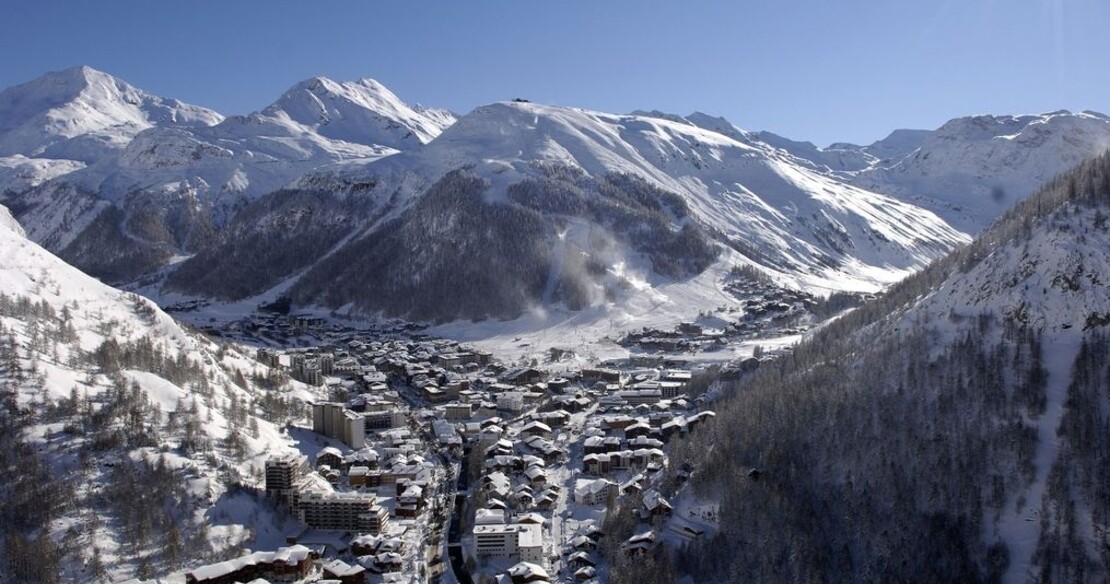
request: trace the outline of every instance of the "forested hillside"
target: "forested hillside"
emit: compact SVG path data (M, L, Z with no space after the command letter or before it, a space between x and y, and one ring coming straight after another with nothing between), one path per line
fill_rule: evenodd
M972 244L892 288L885 296L830 324L784 357L735 386L718 407L718 422L691 447L675 454L696 462L692 487L698 496L722 501L721 530L715 537L678 555L679 568L699 581L866 582L1106 582L1110 557L1106 528L1110 520L1110 372L1105 358L1110 297L1103 278L1110 268L1110 156L1104 155L1057 179L1004 216Z
M0 206L0 535L4 542L0 574L16 582L117 581L131 577L148 578L236 553L240 546L281 540L281 521L256 494L266 454L291 448L283 425L303 416L305 397L282 372L261 365L237 349L185 331L147 299L107 287L66 264L28 240Z

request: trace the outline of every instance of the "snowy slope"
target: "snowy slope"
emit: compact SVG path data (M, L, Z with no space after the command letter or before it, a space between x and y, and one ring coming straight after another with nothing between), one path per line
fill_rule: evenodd
M0 188L18 192L37 186L49 180L85 167L84 163L75 160L40 158L31 158L18 154L12 156L0 157Z
M962 231L975 233L1048 180L1110 147L1110 118L1098 113L1060 111L1041 115L1005 116L977 116L954 119L928 135L913 154L891 164L879 164L856 174L850 181L859 187L885 193L932 210Z
M82 66L46 74L39 78L0 92L0 156L23 155L33 157L64 159L92 162L124 147L136 134L155 125L193 127L213 125L223 119L219 114L207 109L147 94L114 77L86 66Z
M6 207L0 206L0 228L20 237L27 237L22 227L11 215L9 211Z
M259 502L228 489L233 482L260 486L259 474L267 454L292 449L292 443L275 424L260 418L254 404L263 391L250 380L242 387L235 381L270 372L234 347L221 347L184 329L147 299L109 287L71 267L26 238L4 208L0 208L0 336L14 341L22 375L8 362L0 370L5 390L13 389L18 410L5 411L5 416L23 412L20 439L35 448L52 480L74 485L74 499L54 513L44 532L34 529L21 534L27 537L45 536L58 543L65 537L77 537L75 551L56 570L79 581L95 549L113 582L133 576L146 554L160 562L165 533L132 547L117 518L118 510L105 503L106 494L119 486L112 477L121 464L134 464L141 474L150 465L165 464L173 476L173 504L153 502L157 520L168 517L182 538L203 537L200 544L194 540L177 561L189 566L205 555L256 540L266 546L283 541L282 527ZM141 425L118 425L105 413L122 403L141 410ZM112 343L125 352L149 346L146 358L124 357L119 372L106 365ZM73 412L73 395L88 404ZM18 307L25 300L35 304L33 311ZM0 491L11 488L18 486L0 480ZM232 433L242 446L232 448ZM194 423L197 434L183 430ZM75 462L94 456L90 464Z
M879 289L967 240L934 215L888 197L847 186L802 164L785 152L737 134L736 128L702 127L682 118L641 115L618 115L529 103L499 103L475 109L427 146L368 165L362 175L379 180L378 193L397 192L412 198L427 184L453 169L467 166L492 181L491 197L501 197L508 185L537 174L536 164L558 164L580 169L593 176L614 172L632 174L683 197L698 220L763 265L808 285L839 289ZM703 126L710 125L705 116L696 119Z

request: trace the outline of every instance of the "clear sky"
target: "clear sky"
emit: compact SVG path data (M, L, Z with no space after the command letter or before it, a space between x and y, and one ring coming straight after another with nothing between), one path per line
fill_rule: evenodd
M538 2L494 0L406 1L257 0L181 1L155 0L4 0L0 5L0 88L20 83L48 71L87 63L148 91L234 114L261 109L297 81L320 74L340 81L373 76L407 100L464 113L481 104L515 98L615 112L651 109L683 114L699 111L724 116L743 128L769 131L823 145L836 141L871 142L900 127L933 128L952 117L978 113L1030 113L1065 109L1110 111L1110 3L1106 0L641 0L567 0Z

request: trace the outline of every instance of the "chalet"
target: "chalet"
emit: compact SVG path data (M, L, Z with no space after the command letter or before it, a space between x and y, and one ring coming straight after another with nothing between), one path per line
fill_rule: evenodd
M667 441L678 435L686 434L687 426L685 418L677 418L662 424L660 428L660 434L663 440Z
M561 409L556 411L544 412L536 415L535 417L538 421L542 422L552 428L563 427L570 419L570 413Z
M467 353L447 353L436 355L432 358L432 364L448 369L466 364L471 360L472 356Z
M552 433L551 427L544 423L539 421L532 421L524 426L520 431L520 436L538 436L546 438L550 438Z
M716 413L706 410L708 411L703 411L686 418L687 428L692 429L711 419L716 417Z
M371 570L378 573L398 572L402 570L404 566L403 556L399 553L395 552L384 552L374 555L371 559Z
M642 519L649 519L659 517L665 518L670 517L673 511L673 506L657 491L653 489L648 489L643 496L643 507L640 514Z
M509 455L497 455L486 459L485 466L488 469L511 472L523 470L523 463L520 457Z
M516 522L522 524L531 524L544 525L547 521L540 513L527 513L517 518Z
M567 561L568 565L576 569L584 567L596 567L597 563L588 552L583 551L579 551L570 555Z
M623 375L620 371L613 369L583 369L580 373L581 378L585 381L601 381L607 383L621 384L623 380Z
M364 467L370 470L376 470L379 465L379 455L377 451L368 448L345 455L343 461L344 467L352 468L359 466Z
M523 473L531 485L541 485L547 483L547 476L544 469L536 466L531 466Z
M600 436L590 436L583 441L583 450L585 454L598 454L608 452L609 450L605 445L605 439ZM619 442L617 448L619 450Z
M341 451L337 448L328 446L324 448L315 455L315 463L317 468L324 466L337 469L342 467L344 462L344 457Z
M628 447L633 449L648 448L653 448L657 449L662 448L663 442L657 439L651 438L647 436L638 436L627 442Z
M524 409L525 400L524 399L524 392L513 391L497 394L496 401L497 410L509 412L519 412Z
M537 496L534 503L534 507L541 510L547 510L553 508L558 501L559 493L549 488L542 491Z
M534 368L519 368L509 370L505 372L500 376L500 380L506 383L517 386L531 384L543 381L547 378L547 372Z
M612 469L611 459L609 454L588 454L583 459L583 470L587 473L597 475L601 475L608 474Z
M624 430L624 434L626 438L631 439L642 437L648 437L653 431L651 427L647 422L642 421L638 421L628 426Z
M581 534L583 535L578 535L569 540L569 545L573 548L580 551L595 550L598 545L596 541L587 535Z
M367 534L363 534L352 539L350 543L350 552L356 557L376 554L383 540L381 536Z
M593 579L596 575L597 571L595 567L591 566L586 566L576 570L574 573L574 576L577 581L587 581Z
M521 584L550 582L550 577L544 568L536 564L525 562L521 562L511 567L507 572L512 584Z
M552 379L547 382L548 391L552 393L564 393L569 388L570 384L569 380L560 377L558 378Z
M448 401L449 397L448 392L440 387L434 382L427 382L421 389L422 396L430 403L442 403Z
M366 569L360 565L350 565L339 559L335 559L323 565L323 574L324 578L337 580L342 584L364 584Z
M703 327L695 322L681 322L678 327L678 331L683 334L692 335L699 335L703 334Z
M505 514L503 510L483 509L478 509L475 514L475 525L501 524L505 524Z
M308 576L312 563L318 556L308 548L302 545L295 545L270 552L256 552L237 558L197 568L189 572L185 576L186 584L231 584L237 582L245 582L259 578L302 579Z
M623 546L625 553L634 557L646 555L654 550L658 544L658 537L654 530L647 531L634 535L627 540Z
M621 415L619 416L606 416L602 421L602 428L607 431L614 431L618 430L622 431L629 426L630 426L640 421L635 418L628 416Z

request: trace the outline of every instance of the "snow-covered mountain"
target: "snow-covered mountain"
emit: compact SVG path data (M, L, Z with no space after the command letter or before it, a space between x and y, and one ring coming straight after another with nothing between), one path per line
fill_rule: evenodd
M351 143L380 145L400 150L404 150L430 141L454 122L454 116L445 110L431 110L410 106L402 101L386 87L373 79L365 78L355 82L339 83L323 77L315 77L294 86L259 115L275 119L285 117L302 126L314 129L316 133L327 138Z
M536 165L560 165L581 170L593 176L615 173L634 175L682 197L698 220L735 246L763 258L761 263L810 281L849 279L856 288L893 282L869 269L876 266L892 270L909 270L943 254L963 239L929 214L886 197L846 186L798 165L796 160L761 144L746 142L686 119L639 115L618 115L529 103L503 103L479 108L464 118L439 140L422 149L368 167L369 174L396 173L399 167L437 176L450 169L472 164L496 184L509 184L521 178L537 176Z
M21 155L38 158L74 160L87 163L99 160L125 147L136 134L155 126L205 127L220 122L224 117L211 110L148 94L114 77L86 66L82 66L46 74L30 82L0 91L0 156Z
M727 423L717 427L712 448L696 454L691 463L701 472L697 493L719 493L723 537L694 556L686 565L713 567L712 557L729 557L726 576L742 580L761 573L775 573L774 581L878 579L884 581L1106 582L1110 569L1105 524L1110 508L1110 398L1107 394L1110 294L1104 275L1110 270L1110 156L1105 155L1084 164L1017 205L967 246L889 289L883 297L825 326L777 367L763 368L714 409ZM759 481L748 480L731 469L759 468ZM718 579L698 567L693 579L711 581Z
M520 102L485 105L465 116L427 145L364 165L348 167L335 178L373 186L354 198L364 202L363 222L338 236L342 243L291 290L297 301L364 311L433 318L511 316L531 306L564 302L577 307L614 296L613 289L627 289L630 272L648 287L702 273L718 257L729 265L751 261L798 285L824 289L878 290L967 240L934 215L894 199L848 186L761 142L721 132L707 120L691 120L658 114L620 115ZM186 292L229 297L229 288L257 257L235 259L235 250L251 245L246 237L232 237L185 264L170 285ZM437 301L435 289L488 280L485 294L449 306ZM257 232L258 220L249 224L250 239L275 242L286 237L282 227L273 228L269 239ZM238 285L239 295L261 294L277 282L269 280L250 290ZM293 277L291 269L261 271ZM320 176L297 183L308 190ZM273 215L268 222L279 227L288 223ZM302 257L300 270L317 261Z
M0 486L0 517L10 557L35 557L35 562L9 564L5 571L14 581L39 581L38 572L80 581L123 580L155 565L170 571L242 544L282 542L281 526L273 525L265 503L238 489L236 485L260 485L260 471L267 455L292 449L292 441L280 430L284 417L264 417L260 402L288 404L288 413L302 412L305 388L263 391L259 381L280 377L233 347L223 346L188 332L147 299L109 287L73 268L26 238L5 208L0 207L0 398L0 448L4 465Z
M62 103L58 110L81 119L79 111L96 110L83 125L75 124L72 137L96 152L76 161L41 158L45 151L26 139L19 154L0 159L0 193L28 230L31 237L91 273L113 281L129 279L156 269L176 256L197 251L213 229L218 229L254 197L275 191L301 175L354 161L370 161L429 141L455 119L448 111L408 106L382 85L369 79L343 84L319 77L295 85L270 106L256 113L224 119L214 113L201 123L189 123L200 116L152 109L146 119L116 103L178 103L151 97L106 74L87 68L66 71L68 77L88 78L91 89L72 98L53 83L54 74L8 91L19 93L11 101L21 103ZM14 107L1 112L8 126L33 127L37 122L32 107ZM103 119L126 120L112 125ZM119 88L118 96L104 88Z
M768 132L747 132L735 129L744 139L761 142L782 150L840 181L871 191L886 194L934 212L958 230L974 234L1053 177L1110 148L1110 119L1100 113L1059 111L1040 115L999 116L981 115L953 119L936 130L896 130L887 137L867 146L839 143L822 148L808 142L799 142Z
M958 229L970 233L977 232L1042 184L1086 159L1110 148L1110 118L1098 113L1060 111L1041 115L1005 116L977 116L955 119L928 134L913 153L890 164L879 163L852 176L850 182L859 187L885 193L934 211Z

